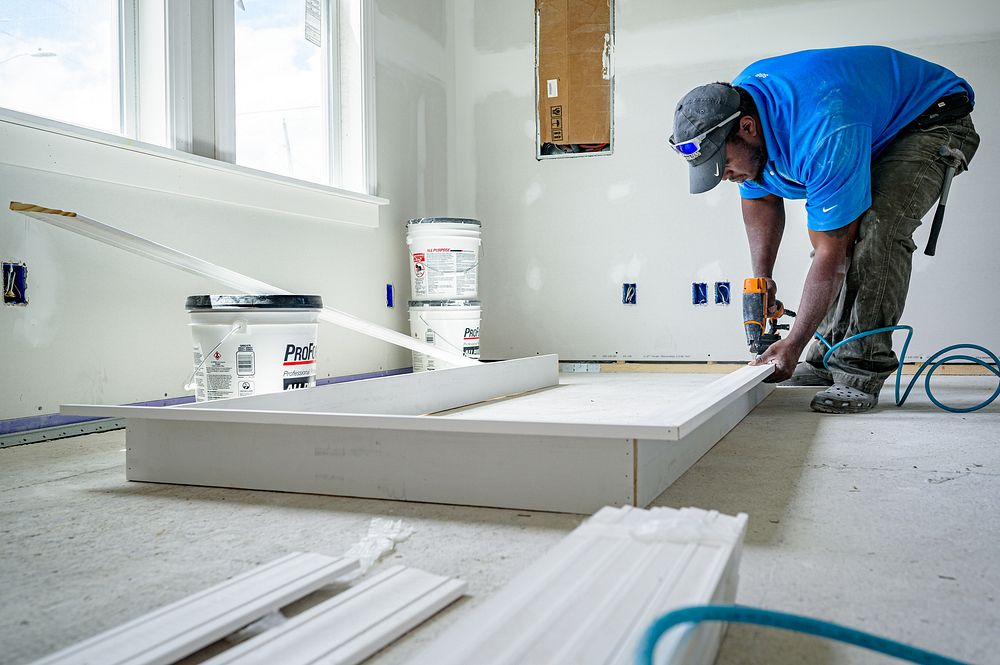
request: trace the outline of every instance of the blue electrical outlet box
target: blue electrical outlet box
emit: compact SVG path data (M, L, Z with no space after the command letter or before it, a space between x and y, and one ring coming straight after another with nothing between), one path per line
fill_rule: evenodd
M628 305L633 305L637 304L636 295L636 283L623 283L622 298L622 303Z
M717 281L715 284L715 305L724 305L728 306L730 303L730 282L726 281Z
M28 301L26 293L26 264L22 263L8 262L3 262L0 274L2 278L3 300L4 304L13 305L26 305Z
M390 283L386 283L386 304L387 308L394 308L394 286Z
M692 305L707 305L708 299L707 283L692 283Z

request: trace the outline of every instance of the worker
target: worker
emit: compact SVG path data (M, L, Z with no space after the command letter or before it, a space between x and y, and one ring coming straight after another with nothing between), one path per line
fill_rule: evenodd
M772 304L778 291L772 275L785 224L784 199L805 199L808 234L814 249L793 325L786 338L773 344L750 364L773 363L776 369L768 380L790 385L822 387L810 404L814 411L849 414L874 408L884 380L899 367L890 333L875 334L846 344L823 366L824 347L814 342L803 364L797 361L818 330L832 345L855 334L897 324L901 316L910 280L914 232L939 196L949 163L961 173L976 152L980 140L969 115L975 102L972 87L945 67L878 45L804 51L765 59L750 65L731 83L713 83L696 88L679 100L669 146L689 163L691 194L707 192L724 179L738 184L754 276L766 278Z

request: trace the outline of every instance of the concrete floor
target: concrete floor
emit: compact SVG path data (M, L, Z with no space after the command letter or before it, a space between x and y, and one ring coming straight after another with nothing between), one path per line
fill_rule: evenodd
M695 506L751 515L741 568L739 603L813 615L868 630L976 663L1000 661L1000 402L977 414L947 415L933 408L921 393L897 410L887 390L877 411L857 416L823 416L809 412L810 389L779 389L657 500L656 505ZM302 550L338 555L361 539L372 516L401 517L415 532L374 570L401 563L468 580L470 595L372 659L378 665L401 663L574 528L582 516L124 482L124 433L112 432L0 450L0 663L23 664L288 552ZM860 650L801 636L741 626L730 626L718 664L864 663L895 662ZM972 403L991 393L997 383L984 377L936 377L936 395L947 403Z

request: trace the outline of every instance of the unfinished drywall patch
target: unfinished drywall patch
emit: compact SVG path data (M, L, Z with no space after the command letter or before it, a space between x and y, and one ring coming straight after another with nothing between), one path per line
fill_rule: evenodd
M510 11L507 3L494 0L475 0L474 11L475 20L473 32L474 46L478 52L502 52L512 48L531 47L533 42L531 13L525 15Z
M402 265L406 265L403 224L407 218L438 215L447 210L447 128L442 121L447 115L447 91L444 82L427 75L422 76L405 70L393 64L379 63L376 76L377 92L380 103L377 109L379 120L378 162L381 170L392 175L392 179L398 183L397 191L409 201L412 208L400 212L402 216L388 221L389 226L398 232ZM396 122L388 121L391 116Z
M410 0L378 0L377 5L378 10L388 16L398 17L404 24L416 27L440 44L445 44L447 40L447 25L445 4L438 2L414 2Z
M612 150L614 4L612 0L536 0L535 13L537 35L536 80L538 115L538 156L562 156L608 152Z

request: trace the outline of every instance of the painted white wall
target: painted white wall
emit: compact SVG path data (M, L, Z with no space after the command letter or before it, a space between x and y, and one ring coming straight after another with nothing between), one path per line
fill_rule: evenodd
M215 284L41 224L6 210L10 199L76 211L296 292L321 294L326 304L401 331L408 331L405 302L409 289L404 225L407 218L441 212L447 203L447 111L454 90L448 33L449 12L446 0L424 0L418 12L408 0L376 0L376 43L378 194L392 201L382 209L378 229L319 222L296 216L154 192L0 164L0 258L28 263L28 307L0 307L0 420L56 412L60 403L116 404L178 396L191 368L191 343L183 304L186 295L221 292ZM320 378L411 366L410 352L321 323L318 360ZM387 281L397 286L397 307L387 310L384 297Z
M485 256L480 279L484 310L482 353L488 359L556 352L563 359L746 360L739 297L750 267L735 184L726 183L698 198L687 193L687 166L666 149L675 102L692 87L715 80L728 80L755 59L800 49L874 43L896 47L947 66L969 80L977 92L976 124L983 143L970 171L955 181L936 258L915 255L913 284L903 321L916 327L910 360L957 341L974 341L1000 351L1000 309L993 307L996 257L1000 244L993 179L1000 166L1000 153L993 147L1000 133L1000 6L991 0L956 0L945 7L933 0L769 0L749 6L715 0L693 3L617 0L615 150L610 157L535 161L533 0L478 1L454 3L458 108L469 112L456 115L457 203L483 220ZM794 309L808 265L809 248L801 202L787 203L788 222L776 272L780 296ZM728 307L692 307L691 282L731 281L735 303ZM637 282L638 306L621 305L622 282ZM921 253L930 218L916 237Z

